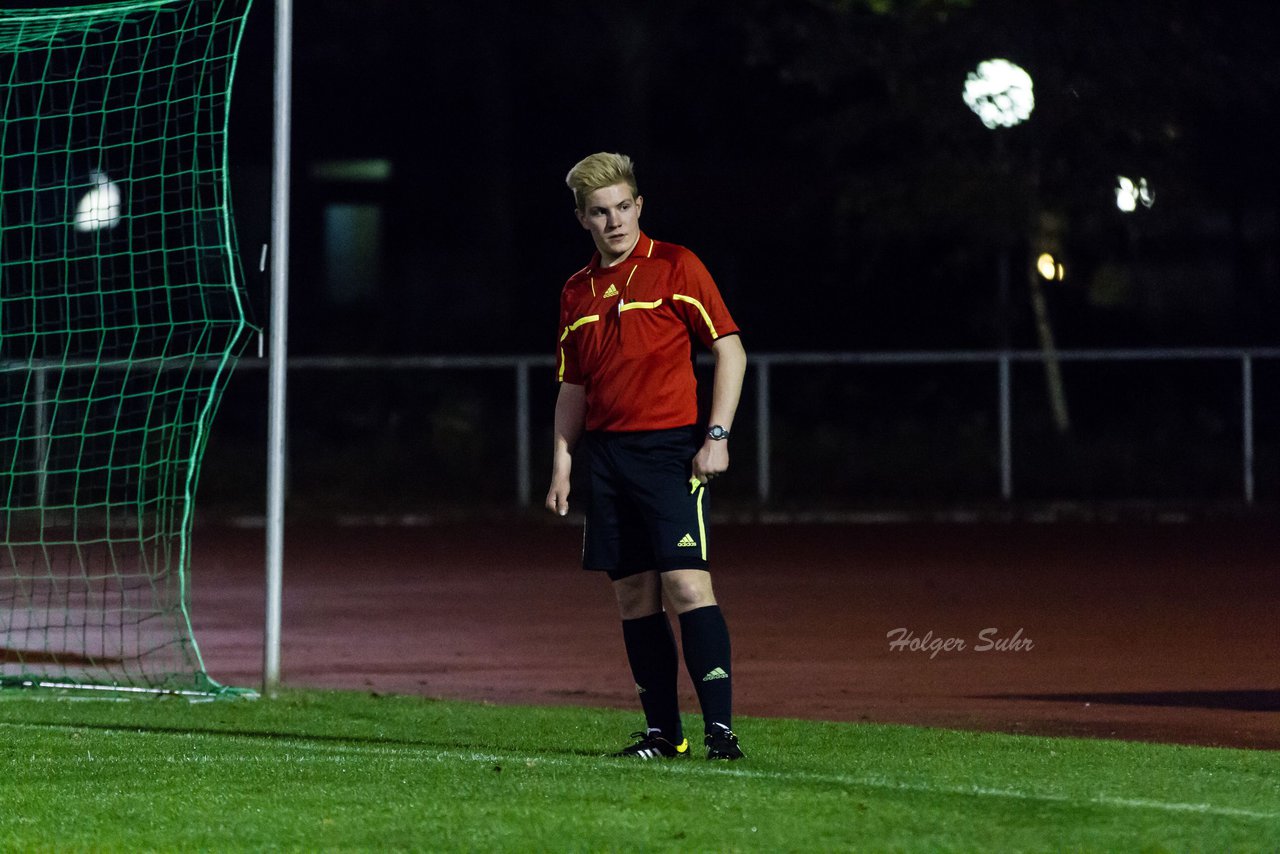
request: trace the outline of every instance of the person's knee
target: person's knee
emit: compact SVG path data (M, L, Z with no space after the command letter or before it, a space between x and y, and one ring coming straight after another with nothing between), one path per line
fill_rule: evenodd
M662 578L663 590L674 611L678 614L698 608L716 604L709 572L702 570L678 570L664 573Z

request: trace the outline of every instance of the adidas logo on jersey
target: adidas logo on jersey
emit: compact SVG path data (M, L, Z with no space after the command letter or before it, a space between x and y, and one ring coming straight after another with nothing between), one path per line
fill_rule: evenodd
M697 547L697 542L692 538L691 534L686 533L682 539L677 544L678 547Z
M728 673L721 667L716 667L704 676L701 681L706 682L722 679L728 679L729 677Z
M607 298L614 297L618 296L618 290L614 284L610 284L609 286L603 295L603 298Z

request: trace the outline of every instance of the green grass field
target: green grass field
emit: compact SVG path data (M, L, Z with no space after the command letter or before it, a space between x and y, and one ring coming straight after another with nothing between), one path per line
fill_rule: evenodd
M743 763L710 763L700 758L648 764L599 757L624 743L638 716L606 709L504 707L354 693L290 692L277 699L220 701L68 699L11 691L0 695L0 845L6 850L208 850L245 849L935 851L1016 850L1275 850L1280 847L1280 753L769 719L741 719L736 726L750 755Z

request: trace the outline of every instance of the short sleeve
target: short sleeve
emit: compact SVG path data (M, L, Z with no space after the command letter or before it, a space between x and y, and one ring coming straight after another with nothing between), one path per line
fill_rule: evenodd
M562 293L560 312L560 320L556 350L556 381L577 384L583 384L580 363L578 358L577 337L571 333L572 322L567 300Z
M672 295L676 309L683 317L688 328L708 349L720 338L740 331L729 312L718 288L707 269L696 255L685 250L680 257Z

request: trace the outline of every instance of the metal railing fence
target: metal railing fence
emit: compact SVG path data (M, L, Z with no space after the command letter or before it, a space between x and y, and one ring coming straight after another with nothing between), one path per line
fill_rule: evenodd
M775 497L774 478L777 454L774 426L778 423L774 385L778 369L831 367L910 366L933 368L962 365L990 367L996 409L995 454L998 464L999 497L1006 502L1015 498L1013 403L1013 366L1043 362L1045 354L1037 350L1002 351L810 352L749 354L747 383L742 414L754 418L754 499L765 506ZM514 415L510 439L514 452L514 496L520 507L533 503L533 476L537 464L531 444L533 429L531 387L536 372L544 371L551 388L552 357L537 355L453 356L333 356L293 356L288 363L289 374L372 372L389 375L434 371L509 372ZM1164 362L1238 364L1239 385L1239 497L1246 506L1254 504L1257 492L1255 432L1255 365L1262 360L1280 360L1280 348L1185 348L1157 349L1060 350L1053 355L1063 364ZM49 422L44 411L52 372L82 369L104 370L103 365L6 362L0 363L0 375L30 372L28 388L36 408L29 421L39 438ZM267 369L267 358L242 358L239 367L250 373ZM155 370L182 369L180 364L155 362ZM711 364L710 355L698 356L700 368ZM746 435L744 420L740 417L737 428ZM44 445L35 442L36 454Z
M1042 362L1047 356L1040 350L1001 351L827 352L749 353L748 381L754 389L755 445L755 499L763 505L774 497L774 428L773 377L777 368L789 367L909 365L913 366L990 365L996 400L1000 498L1008 502L1015 497L1013 425L1013 365ZM552 370L554 360L547 356L514 355L510 356L350 356L296 357L289 359L289 372L360 371L510 371L515 404L512 428L516 464L514 490L519 506L532 504L534 464L531 446L531 377L535 370ZM1239 364L1240 498L1247 505L1252 505L1256 498L1254 365L1260 360L1280 360L1280 348L1221 348L1058 350L1053 356L1064 363L1181 362ZM245 359L240 366L247 369L266 368L265 359ZM710 355L698 356L700 366L710 364Z

